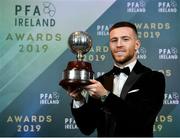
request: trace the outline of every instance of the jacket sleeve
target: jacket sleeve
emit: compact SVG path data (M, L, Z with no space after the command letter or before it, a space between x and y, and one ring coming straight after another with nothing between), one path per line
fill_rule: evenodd
M72 108L72 107L71 105L71 110L74 117L76 121L77 125L82 133L86 135L89 135L94 132L94 131L97 127L97 120L99 117L97 116L101 116L102 111L98 110L101 109L97 106L101 103L97 100L95 100L90 97L89 96L88 103L86 103L81 107L76 109Z

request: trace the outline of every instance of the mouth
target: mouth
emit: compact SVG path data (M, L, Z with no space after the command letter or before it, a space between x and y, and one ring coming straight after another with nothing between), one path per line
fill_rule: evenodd
M121 56L123 56L125 53L125 51L118 51L117 53L116 51L116 55Z

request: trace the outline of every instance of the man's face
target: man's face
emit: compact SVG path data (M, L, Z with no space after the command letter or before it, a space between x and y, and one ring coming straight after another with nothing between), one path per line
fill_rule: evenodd
M110 33L110 48L112 55L114 59L117 63L122 64L128 63L133 60L136 59L136 52L137 50L140 46L140 42L137 38L136 34L135 33L131 28L127 27L118 27L120 28L113 29Z

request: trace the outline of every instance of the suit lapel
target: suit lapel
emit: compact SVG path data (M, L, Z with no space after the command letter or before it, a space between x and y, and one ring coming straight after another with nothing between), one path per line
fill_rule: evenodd
M127 94L130 89L140 77L142 74L137 74L133 71L132 71L129 76L123 87L121 94L120 98L121 97L122 99L126 99L125 98Z
M150 69L144 66L138 61L137 62L132 71L129 75L127 80L124 85L122 90L120 98L121 97L122 99L126 99L125 98L128 92L131 88L137 81L141 76L142 74L148 71L150 71Z

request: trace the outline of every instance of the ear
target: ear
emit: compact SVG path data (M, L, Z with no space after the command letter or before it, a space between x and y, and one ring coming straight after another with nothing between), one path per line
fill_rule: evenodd
M141 45L141 42L138 38L136 41L135 50L138 50L139 49Z

